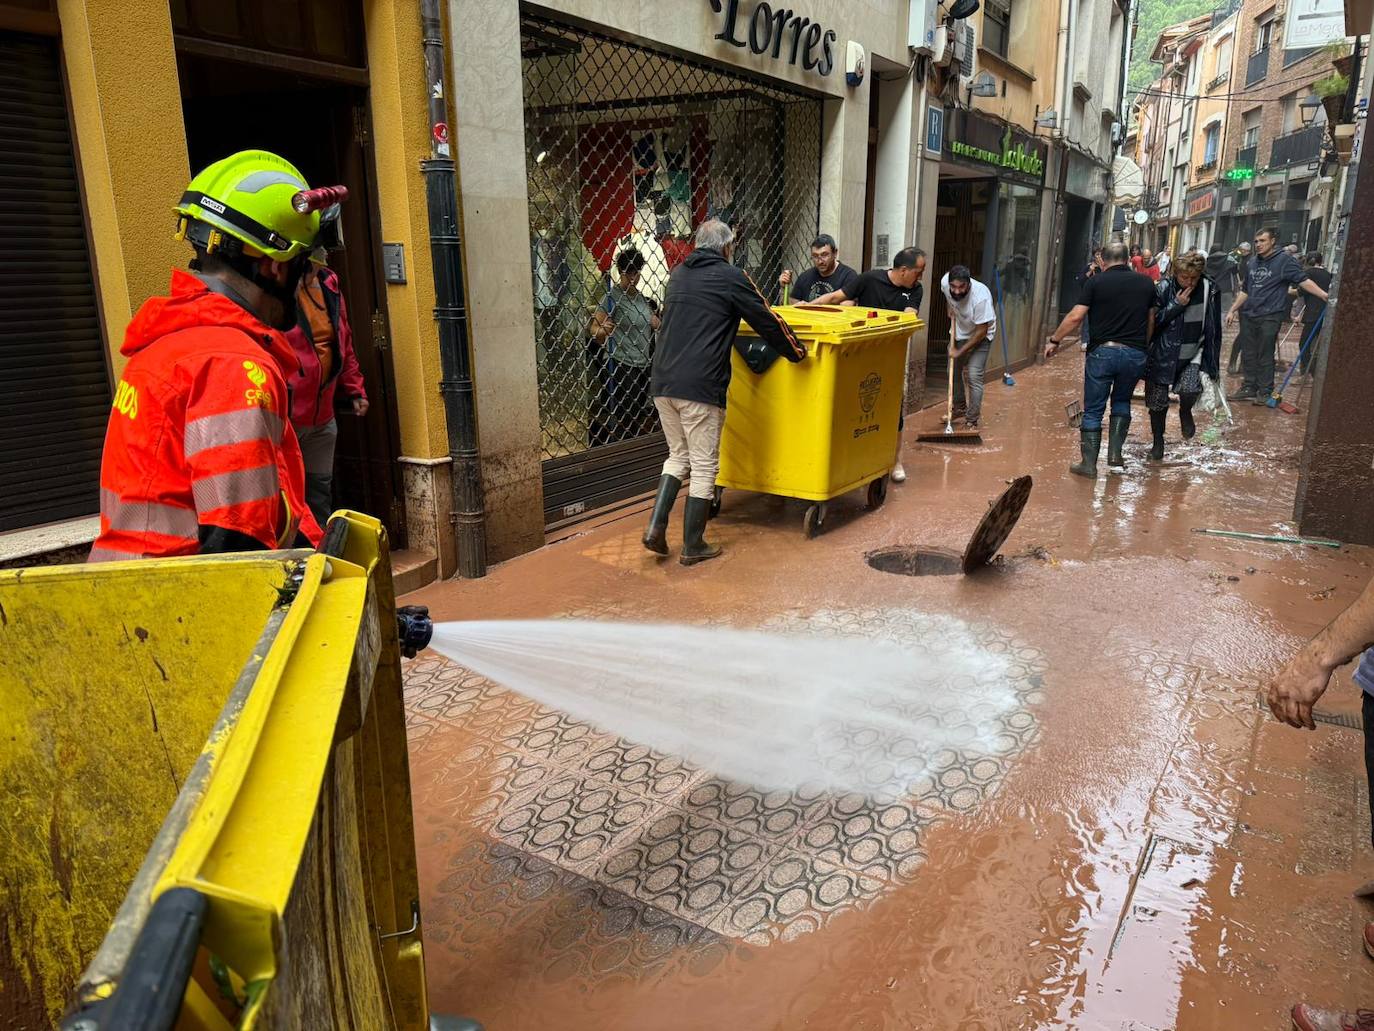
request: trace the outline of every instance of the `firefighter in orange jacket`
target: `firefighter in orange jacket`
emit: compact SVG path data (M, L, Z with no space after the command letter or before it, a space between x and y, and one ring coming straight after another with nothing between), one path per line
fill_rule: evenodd
M272 153L246 150L215 163L194 178L176 209L180 217L178 234L196 249L190 272L172 271L170 296L149 299L130 322L121 351L129 359L116 391L101 463L101 529L90 561L258 550L319 543L322 531L306 504L303 460L291 425L287 378L297 370L297 359L282 331L296 325L295 292L319 227L318 208L343 197L340 187L311 192L297 168Z

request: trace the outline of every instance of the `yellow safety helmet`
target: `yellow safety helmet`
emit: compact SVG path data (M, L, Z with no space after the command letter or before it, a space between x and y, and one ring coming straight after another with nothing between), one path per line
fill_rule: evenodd
M241 151L210 165L193 178L175 209L180 216L177 238L187 239L210 254L220 253L231 259L242 256L245 245L257 253L285 263L310 250L319 232L320 214L300 196L312 193L298 168L279 156L263 150Z

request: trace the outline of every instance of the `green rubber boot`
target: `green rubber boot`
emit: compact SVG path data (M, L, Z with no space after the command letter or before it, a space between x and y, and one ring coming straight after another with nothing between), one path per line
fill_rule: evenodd
M1081 438L1081 461L1070 466L1070 472L1076 475L1095 480L1097 476L1097 464L1101 448L1102 435L1101 430L1085 430L1080 430Z

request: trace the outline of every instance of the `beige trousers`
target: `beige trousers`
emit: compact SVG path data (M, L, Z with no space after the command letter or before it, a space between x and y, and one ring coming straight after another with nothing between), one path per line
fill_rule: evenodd
M720 441L726 409L704 403L657 396L655 403L670 452L662 472L683 481L690 479L689 496L708 499L713 497L719 463Z

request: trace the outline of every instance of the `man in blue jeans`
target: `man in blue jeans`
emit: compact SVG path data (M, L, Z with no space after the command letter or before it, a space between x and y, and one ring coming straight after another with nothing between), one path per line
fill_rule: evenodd
M1047 360L1057 352L1064 337L1081 325L1086 316L1092 327L1092 340L1086 357L1080 462L1069 467L1074 474L1095 480L1102 435L1102 422L1109 398L1111 406L1108 458L1108 469L1120 472L1124 469L1122 449L1131 421L1131 395L1144 370L1153 329L1155 305L1155 286L1151 278L1133 271L1129 265L1130 251L1125 243L1112 242L1103 249L1103 271L1085 282L1081 297L1047 341L1044 354Z

